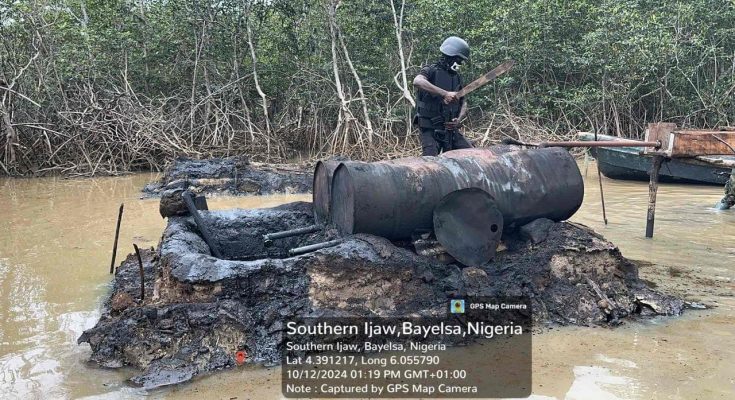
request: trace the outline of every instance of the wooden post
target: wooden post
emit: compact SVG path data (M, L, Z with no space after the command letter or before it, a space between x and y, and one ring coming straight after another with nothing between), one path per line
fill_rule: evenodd
M598 180L600 191L601 201L603 220L606 226L608 222L606 215L606 211L604 199L604 194L603 189L602 178L600 169L599 154L596 154L596 164L597 170ZM596 143L598 138L597 131L595 131L594 138ZM587 149L587 153L591 150ZM586 169L585 174L586 176Z
M658 186L659 173L663 160L663 156L659 155L655 155L653 158L652 168L650 173L649 190L649 197L646 228L646 238L652 238L653 234L655 214L656 199Z
M109 273L112 274L114 270L119 235L121 223L124 207L124 203L121 203L118 216L114 241L110 269Z

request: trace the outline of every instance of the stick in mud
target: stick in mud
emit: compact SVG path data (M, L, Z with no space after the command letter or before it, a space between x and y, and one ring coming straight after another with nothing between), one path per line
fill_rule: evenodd
M604 197L604 193L603 188L601 171L600 170L599 159L600 158L596 157L598 179L600 191L601 204L602 208L602 212L604 224L607 225L608 223L606 212ZM597 142L598 140L597 131L595 131L594 136L594 141ZM586 176L586 170L585 173Z
M194 196L191 192L187 191L181 194L190 214L194 217L195 222L202 235L203 238L209 247L212 253L212 255L218 258L223 258L207 227L196 207L194 200Z
M115 264L117 247L118 245L118 241L122 217L124 208L124 203L120 203L119 212L117 221L115 237L113 247L110 269L109 273L111 274L113 273Z
M603 187L601 173L599 167L599 160L598 163L598 167L597 169L599 186L600 190L601 202L603 219L605 226L606 224L607 226L608 222L606 215L606 209L605 205Z
M133 244L134 249L138 260L140 276L141 286L140 300L143 301L144 299L145 293L145 289L144 278L145 280L144 272L144 268L142 260L138 246L135 244Z

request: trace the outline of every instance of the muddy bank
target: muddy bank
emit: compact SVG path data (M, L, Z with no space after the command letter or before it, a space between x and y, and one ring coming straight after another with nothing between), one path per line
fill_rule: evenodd
M282 193L306 193L311 190L313 177L312 168L305 164L274 164L252 163L244 156L198 160L183 158L179 158L167 167L162 177L156 182L150 183L143 188L144 196L152 197L159 196L169 189L181 189L190 190L195 193L237 195L260 195Z
M281 333L285 319L294 316L341 316L345 317L443 315L448 299L460 296L530 296L534 311L534 324L614 325L629 317L681 314L683 302L651 289L638 276L637 266L621 256L618 248L583 225L538 220L505 237L506 248L494 260L478 268L466 268L418 255L406 243L399 246L379 237L360 234L347 237L337 246L289 258L287 249L334 238L331 231L278 240L270 248L263 245L262 234L313 224L311 203L292 203L276 208L203 212L226 259L213 258L190 217L170 217L157 253L145 252L147 288L152 287L143 302L139 301L138 265L129 257L118 269L113 292L97 325L78 338L92 347L92 360L104 367L134 366L142 372L131 381L149 388L186 381L199 374L236 366L235 352L246 351L248 363L277 364L280 360Z

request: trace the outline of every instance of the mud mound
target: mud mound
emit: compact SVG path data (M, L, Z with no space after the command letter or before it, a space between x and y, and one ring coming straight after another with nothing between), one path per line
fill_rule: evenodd
M462 271L467 275L471 275L473 279L467 279L469 295L498 296L528 296L532 298L535 322L583 325L606 323L616 324L622 318L640 315L679 315L684 304L678 299L655 292L639 279L637 265L623 257L617 247L584 225L567 222L556 223L542 218L525 226L516 234L506 236L507 251L500 252L496 258L479 271L468 269Z
M80 337L79 342L88 342L92 348L92 360L105 367L131 365L143 371L131 380L148 388L185 381L198 374L235 366L235 352L246 351L248 363L278 364L284 320L296 316L439 316L446 312L447 300L458 296L529 296L534 307L534 324L609 324L634 315L660 314L679 315L683 302L649 289L638 279L636 266L623 258L616 247L582 225L541 221L529 225L505 239L508 246L494 261L476 269L444 264L433 258L420 256L385 239L369 235L346 236L339 245L295 257L287 257L287 249L333 238L330 231L276 241L272 248L263 247L261 234L313 224L310 203L295 203L271 209L201 212L209 222L226 259L213 258L189 217L170 217L159 248L159 258L153 262L156 277L153 297L124 308L106 309L99 323ZM129 263L123 263L116 279L125 276Z
M196 193L203 193L210 194L219 193L231 195L261 195L279 193L305 193L310 191L312 186L312 174L311 169L304 165L277 165L250 163L246 157L241 157L214 158L199 160L184 158L176 159L166 170L158 182L154 182L145 186L143 191L146 196L159 196L162 192L172 189L181 189L190 190Z

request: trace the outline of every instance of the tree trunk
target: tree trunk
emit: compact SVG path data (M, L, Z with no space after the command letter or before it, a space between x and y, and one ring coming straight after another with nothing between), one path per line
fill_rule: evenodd
M12 124L12 121L9 112L6 108L3 103L0 103L0 113L2 113L2 117L5 128L5 138L6 140L4 152L4 160L6 161L7 167L12 169L16 161L15 147L18 142L18 136Z
M349 55L344 39L338 26L335 25L337 34L347 63L350 69L358 87L358 93L362 106L366 131L367 129L368 142L372 145L374 131L372 125L369 114L367 102L363 88L362 81L353 64Z
M400 72L402 80L402 84L398 85L402 92L403 97L410 103L412 107L417 106L408 87L408 82L406 70L407 70L406 61L403 48L402 39L402 29L405 1L406 0L401 0L401 6L400 15L398 14L393 0L391 0L395 29L395 33L397 41L399 57L401 65L401 70Z
M265 121L266 137L268 151L270 154L270 134L271 130L268 111L267 98L260 85L257 70L257 59L252 37L252 32L250 22L251 20L250 15L252 3L248 0L246 10L246 26L247 40L252 62L254 83L258 94L261 98L262 102L262 108Z
M340 108L338 114L337 124L334 130L334 146L336 146L339 134L343 127L346 128L349 113L348 104L346 100L344 92L339 74L338 59L336 20L336 9L338 0L332 0L328 6L328 20L330 28L332 63L334 79L337 95L340 101ZM346 143L346 131L344 140L343 147Z

